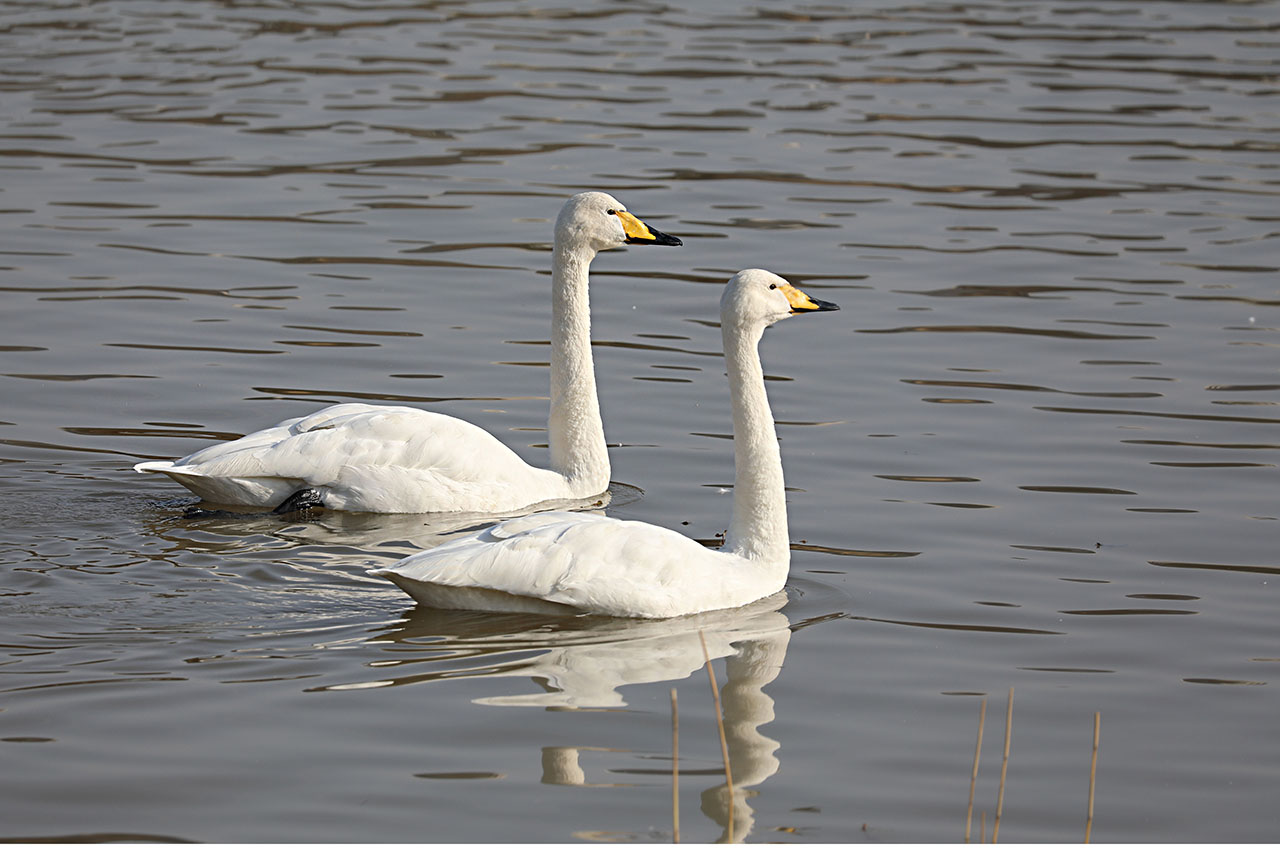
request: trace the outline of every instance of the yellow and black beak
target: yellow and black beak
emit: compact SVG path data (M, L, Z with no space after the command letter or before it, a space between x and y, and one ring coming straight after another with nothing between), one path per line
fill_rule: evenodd
M630 244L644 244L678 246L683 245L682 241L678 238L651 228L629 212L624 210L612 211L621 221L626 236L625 243Z
M834 303L811 297L799 289L789 284L781 284L777 286L788 299L793 314L798 313L839 310L839 306Z

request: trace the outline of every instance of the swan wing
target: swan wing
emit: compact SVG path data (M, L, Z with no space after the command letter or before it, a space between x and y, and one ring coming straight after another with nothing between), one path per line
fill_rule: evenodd
M763 590L761 574L751 562L738 556L714 551L676 532L641 522L568 512L548 512L514 519L409 557L385 569L372 570L370 574L387 577L419 601L434 606L448 606L448 595L435 595L435 588L488 590L521 600L539 600L590 613L642 618L659 618L737 606L776 592L778 587Z
M529 466L511 449L479 427L454 417L408 407L338 404L302 418L289 419L235 440L206 448L173 463L141 463L137 469L168 474L201 494L200 486L214 490L216 482L258 484L272 495L254 503L269 503L303 487L321 488L329 508L392 512L417 512L504 509L517 508L544 498L565 480L558 474Z

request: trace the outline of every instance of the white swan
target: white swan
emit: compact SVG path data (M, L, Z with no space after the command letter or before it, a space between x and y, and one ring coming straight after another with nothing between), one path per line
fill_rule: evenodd
M389 578L420 603L439 608L544 612L584 612L625 617L664 618L744 605L779 591L787 579L790 556L783 473L776 432L766 392L758 345L765 327L795 312L836 310L837 305L812 298L769 271L748 268L731 278L721 300L721 324L733 411L735 474L732 515L723 549L716 552L674 531L640 522L572 512L537 513L511 520L406 558L389 567L370 570L369 574Z
M551 403L548 428L551 470L532 467L484 429L454 417L409 407L343 403L197 452L176 461L148 461L134 465L136 471L163 473L206 500L223 504L275 507L280 511L320 506L335 510L387 513L465 512L502 513L521 509L546 501L583 499L607 490L610 468L596 390L590 339L588 267L598 252L626 244L683 245L679 239L646 226L613 197L600 191L576 194L565 203L556 221L552 265Z

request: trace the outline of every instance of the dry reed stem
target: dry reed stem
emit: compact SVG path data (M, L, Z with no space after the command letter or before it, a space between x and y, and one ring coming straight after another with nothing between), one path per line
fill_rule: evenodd
M1012 704L1014 689L1009 687L1004 746L996 812L993 825L992 843L998 843L998 834L1002 817L1003 803L1008 762L1010 749L1012 714Z
M703 632L700 628L699 634L711 688L713 699L726 779L728 798L727 821L727 841L733 844L734 818L734 790L723 720L719 693L713 669L709 657Z
M670 690L672 715L672 810L673 832L673 843L680 843L679 820L679 791L678 758L678 717L677 694L676 688Z
M1093 738L1091 764L1089 783L1087 816L1084 843L1090 843L1091 837L1091 831L1094 813L1094 799L1097 762L1100 734L1100 712L1095 712L1094 719Z
M964 840L966 844L971 842L971 824L975 790L979 766L979 761L985 722L986 700L984 696L981 703L979 725L971 778Z

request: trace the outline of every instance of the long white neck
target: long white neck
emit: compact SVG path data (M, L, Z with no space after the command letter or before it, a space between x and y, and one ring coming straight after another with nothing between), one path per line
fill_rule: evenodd
M778 566L785 572L789 566L790 552L783 470L774 421L767 397L758 345L764 330L763 324L736 328L725 322L722 329L733 415L735 472L732 517L726 536L725 549L745 557Z
M609 484L610 467L597 394L591 346L588 267L597 252L588 246L562 246L558 242L553 251L552 278L552 320L550 364L551 397L548 433L552 469L565 477L576 495L585 497L603 492Z

